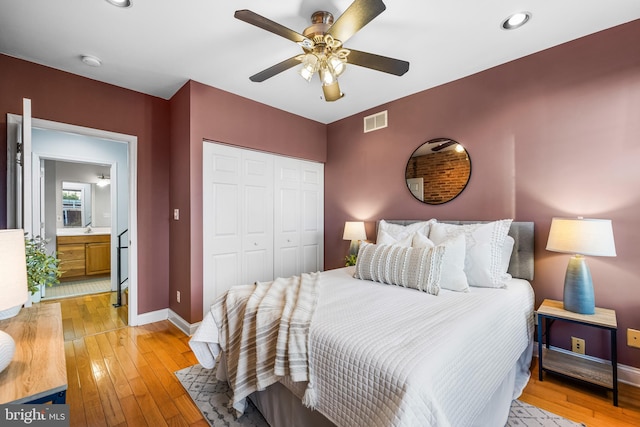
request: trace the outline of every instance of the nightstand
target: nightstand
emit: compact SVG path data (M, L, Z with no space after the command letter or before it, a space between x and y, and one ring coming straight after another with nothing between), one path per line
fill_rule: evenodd
M617 323L615 310L596 308L594 315L586 315L564 310L562 301L558 301L545 299L537 311L538 325L538 350L539 380L543 381L543 371L554 373L600 386L613 392L613 405L618 407L617 360ZM555 321L563 321L608 330L610 334L610 346L611 359L610 364L591 360L575 355L557 351L549 348L551 336L551 327ZM546 336L546 344L543 348L543 328Z

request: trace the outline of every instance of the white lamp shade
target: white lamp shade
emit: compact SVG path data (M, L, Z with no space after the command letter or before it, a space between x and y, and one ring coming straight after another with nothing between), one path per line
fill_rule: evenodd
M11 229L13 230L0 230L0 318L3 318L2 312L23 305L28 299L27 273L26 268L25 245L25 239L23 230ZM7 314L5 318L11 316ZM17 314L16 310L13 315Z
M345 225L343 237L344 240L352 240L350 241L359 240L366 240L366 233L365 229L364 222L360 221L346 221Z
M552 221L546 249L550 251L593 256L616 256L616 252L611 220L605 219L561 218L553 218Z

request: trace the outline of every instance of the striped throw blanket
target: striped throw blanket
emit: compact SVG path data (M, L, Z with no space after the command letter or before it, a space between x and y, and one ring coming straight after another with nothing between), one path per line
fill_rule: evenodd
M308 381L303 401L306 406L313 408L316 403L316 397L313 387L313 379L311 354L309 346L309 329L316 307L319 294L319 273L311 273L287 278L279 278L271 282L258 282L254 285L233 287L226 293L218 298L211 308L212 313L219 332L219 343L225 354L229 384L233 391L231 404L239 416L245 411L246 397L255 391L260 391L287 375L294 381Z

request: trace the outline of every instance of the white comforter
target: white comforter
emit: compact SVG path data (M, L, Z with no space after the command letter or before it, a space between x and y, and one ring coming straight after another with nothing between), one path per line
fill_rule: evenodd
M460 426L471 425L502 381L531 342L533 330L533 292L528 282L516 279L511 280L506 289L473 288L469 293L443 291L437 296L410 289L353 279L353 267L323 272L320 296L311 329L311 344L316 381L317 409L338 426ZM206 319L190 343L199 360L206 360L204 353L216 348L212 341L211 321ZM284 381L296 394L303 388Z

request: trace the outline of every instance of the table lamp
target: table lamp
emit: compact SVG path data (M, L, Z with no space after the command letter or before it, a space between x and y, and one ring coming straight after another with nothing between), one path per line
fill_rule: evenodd
M587 219L579 217L577 218L553 218L550 230L546 249L550 251L573 254L569 261L565 277L563 297L564 310L582 314L595 314L595 303L592 277L584 256L616 256L615 246L611 220L603 219Z
M7 319L17 315L23 304L29 299L27 280L24 231L20 229L13 229L9 230L0 230L0 320ZM3 331L0 331L0 373L10 364L15 352L15 343L11 336Z
M351 242L349 251L349 255L355 255L357 256L359 248L359 241L366 240L366 233L365 229L364 222L360 221L346 221L345 224L343 238L345 240L350 240Z

